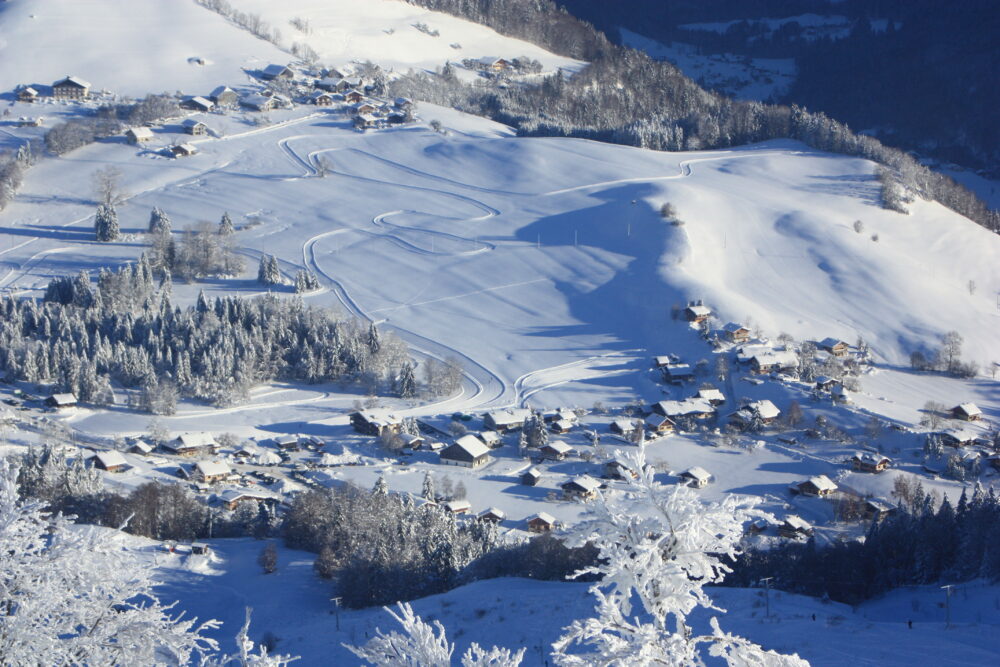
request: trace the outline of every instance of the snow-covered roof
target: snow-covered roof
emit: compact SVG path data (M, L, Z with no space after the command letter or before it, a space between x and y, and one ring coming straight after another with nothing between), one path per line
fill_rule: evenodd
M214 437L211 433L203 432L198 432L194 433L185 433L180 435L168 444L171 449L191 448L210 447L215 446L215 441Z
M495 431L489 430L479 432L478 436L483 442L487 444L499 442L502 440L501 435Z
M413 104L411 99L404 97L397 97L394 101L395 106L400 107Z
M232 471L226 463L218 461L199 461L195 466L197 471L203 476L227 475Z
M18 92L27 93L36 96L40 93L36 89L30 86L23 86L25 87L19 88Z
M539 512L529 519L530 522L537 519L549 524L556 524L556 518L546 512L542 511L543 512Z
M956 409L960 411L969 416L975 416L982 415L982 411L978 406L970 402L966 402L968 403L963 403L956 406Z
M628 418L616 418L612 423L617 428L623 432L627 432L636 429L636 423L634 419Z
M224 85L222 85L215 88L210 94L211 97L217 97L223 94L228 92L235 93L234 89Z
M680 401L668 400L658 402L655 406L658 410L669 417L677 417L695 414L702 414L715 412L715 408L706 398L701 397L697 398L688 398Z
M136 127L132 128L129 128L128 132L138 139L153 139L153 133L151 128L147 127Z
M552 423L556 426L561 430L566 431L572 429L576 422L568 419L559 419Z
M206 125L201 121L194 119L189 118L182 121L181 125L186 128L193 127L200 125Z
M194 96L188 100L189 103L193 103L208 109L214 108L214 102L204 97L200 96Z
M477 516L481 518L491 516L503 520L506 518L506 513L502 510L498 508L494 507L489 507Z
M132 444L131 449L143 454L147 454L153 451L153 446L143 441L139 440Z
M694 466L680 474L683 477L688 477L698 481L702 481L706 482L711 480L711 474L706 470L699 466Z
M757 413L762 419L775 419L781 414L779 409L769 399L763 399L749 404L747 407L752 411Z
M698 392L697 397L708 401L725 401L724 394L718 389L700 389Z
M876 465L884 461L891 462L891 459L883 455L870 452L859 451L854 454L853 458L865 463Z
M791 367L798 367L798 356L793 352L785 350L780 351L772 351L753 355L752 360L762 367L768 366Z
M825 475L819 475L814 477L809 478L808 483L812 484L818 491L834 491L838 488L836 484Z
M819 342L819 347L826 349L831 349L838 346L845 346L849 345L846 342L836 338L828 337Z
M282 460L280 456L275 452L265 451L254 457L254 462L258 465L275 465L280 464Z
M660 428L665 423L674 424L673 420L669 417L663 416L655 413L646 417L645 424L653 428Z
M251 107L261 109L273 105L273 101L271 97L257 94L252 94L244 97L241 101L244 104Z
M489 448L478 438L472 434L466 434L461 437L454 443L453 447L458 447L468 455L474 459L489 453Z
M749 331L747 327L743 325L736 322L728 322L723 328L724 332L733 333L743 330Z
M522 423L531 416L531 410L524 408L517 408L513 409L496 410L487 412L486 415L495 425L502 426Z
M78 398L72 393L59 393L51 395L50 400L57 405L66 405L76 403Z
M74 85L81 88L91 88L91 83L76 76L67 76L64 78L53 83L53 87L68 84Z
M564 487L570 485L575 485L583 489L587 492L592 492L598 490L602 484L598 480L588 475L582 475L573 478L562 485Z
M280 500L280 498L272 493L260 490L244 489L226 489L217 495L217 498L223 502L232 502L244 498L250 498L258 500Z
M686 310L692 314L699 316L706 316L711 315L712 310L708 307L703 305L690 305L692 306L687 306Z
M286 65L276 64L270 64L261 71L266 75L271 76L276 76L280 75L286 71L292 72Z
M425 439L421 436L408 433L401 433L397 435L403 443L408 446L412 446L416 443L422 443Z
M793 529L798 530L807 531L812 529L812 525L797 515L789 515L784 519L784 523Z
M539 478L543 475L538 468L532 466L523 472L522 475L528 475Z
M471 503L467 500L453 500L444 504L444 508L448 511L454 513L468 511L471 509Z
M106 468L128 465L125 458L119 451L109 450L96 453L96 459Z
M561 441L551 441L540 449L549 450L561 455L567 454L574 450L571 446Z

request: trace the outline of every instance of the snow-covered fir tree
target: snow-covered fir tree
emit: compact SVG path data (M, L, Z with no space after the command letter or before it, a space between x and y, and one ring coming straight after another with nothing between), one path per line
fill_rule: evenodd
M148 226L148 232L154 234L167 234L171 232L171 221L165 212L161 209L157 207L152 209Z
M219 223L218 234L221 236L232 236L235 232L235 228L232 220L228 212L224 212Z
M102 204L98 206L95 216L95 232L96 240L100 242L111 242L116 240L120 237L120 232L116 209L113 205Z
M272 255L263 255L260 260L258 272L258 282L264 285L277 285L282 283L282 278L276 257Z

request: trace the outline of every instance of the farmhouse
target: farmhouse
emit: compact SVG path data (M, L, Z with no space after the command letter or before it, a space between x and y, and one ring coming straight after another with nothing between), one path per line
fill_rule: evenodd
M97 453L94 458L94 467L105 471L114 473L124 471L128 466L127 461L121 453L113 450L103 451Z
M228 107L235 106L238 102L238 96L236 92L227 86L220 86L211 91L210 98L217 106Z
M587 501L596 497L597 492L601 485L599 481L587 475L583 475L574 478L560 485L563 491L563 497L568 500L577 499Z
M973 403L969 402L958 405L951 409L951 414L953 418L968 421L976 421L981 420L983 415L981 410Z
M697 391L696 398L708 401L712 406L716 406L724 404L726 400L724 395L718 388L704 388Z
M550 532L556 528L556 519L551 515L545 512L540 512L527 521L528 528L529 532L537 533Z
M676 384L680 384L694 379L694 370L687 364L679 363L677 364L669 364L661 368L664 381Z
M712 313L711 309L699 302L687 306L683 312L684 318L689 322L699 323L704 321L713 314Z
M478 515L478 520L496 523L500 523L506 519L506 513L498 508L494 507L490 507Z
M531 415L531 411L524 408L517 408L513 409L499 410L487 412L483 418L484 425L489 429L502 433L507 431L520 429Z
M759 420L760 423L765 425L773 423L781 414L780 410L769 400L763 398L763 400L752 402L740 409L730 415L729 419L731 423L742 428L750 427L754 422Z
M539 451L544 459L559 461L563 460L573 452L573 448L564 442L558 441L553 441L542 446Z
M459 499L457 500L453 500L446 502L443 506L445 511L453 515L460 515L469 513L471 510L471 503L467 500Z
M650 414L644 421L645 427L654 433L663 435L671 433L675 430L676 426L673 420L669 417L657 414Z
M39 92L34 88L30 86L22 86L17 91L17 97L18 101L31 103L36 101L39 96Z
M204 112L209 112L214 109L215 103L210 100L200 96L193 96L183 100L179 105L181 108Z
M798 492L805 496L822 497L830 495L839 488L834 482L824 475L818 475L796 485Z
M530 467L520 475L521 484L531 486L535 486L541 480L542 476L541 472L536 467Z
M203 122L193 119L186 119L180 124L185 133L196 136L206 135L208 131L208 126Z
M473 435L467 434L460 438L453 444L441 451L439 455L441 464L454 465L476 469L490 461L489 448Z
M390 414L385 415L381 414L377 414L369 411L358 411L350 414L349 418L355 431L366 435L381 436L383 432L389 431L397 434L402 428L402 419Z
M174 145L169 148L169 152L175 157L184 157L191 156L197 153L197 148L193 145L189 143L179 143L181 144Z
M332 95L329 92L317 91L309 96L309 101L316 106L327 107L332 106L334 99Z
M869 452L857 452L852 456L851 461L855 470L865 472L878 473L883 471L891 465L891 459L882 455Z
M848 343L838 339L828 337L817 343L817 347L837 357L842 357L846 355L849 349Z
M396 97L393 103L394 107L401 110L405 110L410 108L413 106L413 102L409 98L403 97Z
M257 94L254 94L243 97L241 101L242 105L256 111L268 111L274 109L276 105L276 100L272 97Z
M45 399L45 403L47 406L59 409L74 407L77 405L77 397L72 393L61 393L57 394L54 394Z
M217 461L199 461L195 466L194 476L196 480L209 484L215 483L225 480L231 473L229 466L225 463Z
M281 450L292 451L299 451L299 439L297 435L281 435L273 439L275 446Z
M741 324L733 322L729 322L722 329L724 335L727 340L733 343L742 343L749 340L751 333L748 327Z
M344 78L339 76L330 75L316 81L315 86L316 87L329 92L342 92L350 87L348 83Z
M617 418L610 424L609 429L612 432L626 437L631 435L637 427L637 421L629 418Z
M145 456L153 452L153 446L141 440L137 440L130 448L129 451L133 453Z
M358 115L373 115L377 109L372 103L362 101L351 106L351 110Z
M706 470L698 466L695 466L683 472L679 475L680 479L687 483L687 485L693 488L702 488L708 485L713 476Z
M52 84L52 93L54 98L59 99L87 99L92 84L75 76L68 76Z
M215 453L217 446L213 436L209 433L204 432L202 433L188 433L182 434L173 440L168 442L163 445L164 448L173 453L180 456L193 456L197 454L211 454Z
M712 403L708 400L700 398L688 398L681 401L666 400L655 403L652 407L652 411L657 414L669 417L673 419L682 418L706 419L712 417L717 413Z
M969 429L961 429L955 428L930 434L940 438L943 445L954 447L972 446L981 436L980 432Z
M147 142L154 138L152 131L149 127L137 127L133 128L129 128L125 133L125 136L128 143L135 145Z
M830 391L835 387L840 384L839 380L822 375L815 378L815 388L820 391Z
M288 66L277 64L271 64L261 70L260 75L264 80L286 79L290 79L294 77L294 73Z
M813 534L813 527L806 521L796 515L789 515L784 520L778 529L779 535L792 539L797 539L801 537L807 537Z
M793 371L798 368L798 359L794 352L785 350L781 351L772 351L756 354L750 359L750 364L753 371L758 374L786 371Z

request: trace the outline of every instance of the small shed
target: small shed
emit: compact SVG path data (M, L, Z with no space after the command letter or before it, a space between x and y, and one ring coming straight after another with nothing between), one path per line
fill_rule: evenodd
M45 404L50 407L61 409L75 407L78 402L76 396L72 393L59 393L51 395L45 400Z
M550 532L556 528L557 523L555 518L551 515L545 512L540 512L528 519L527 524L529 532L538 533Z
M144 456L152 453L153 449L153 446L141 440L139 440L132 444L129 450L130 452Z
M493 448L501 447L503 443L501 434L495 431L489 430L479 432L478 436L488 447Z
M779 535L787 538L796 539L809 536L813 534L813 526L797 515L789 515L784 520L778 529Z
M169 152L175 157L184 157L191 156L197 153L197 148L193 145L189 143L182 143L180 144L174 145L169 148Z
M279 64L270 64L261 71L260 75L264 80L286 79L290 79L294 77L294 73L288 66Z
M535 467L530 467L520 475L521 484L531 486L536 486L542 477L542 473Z
M895 508L888 504L874 499L866 499L862 508L862 512L865 519L873 521L879 521L889 516L895 512Z
M208 131L208 126L203 122L193 119L185 119L181 124L183 131L190 135L199 136L206 135Z
M702 488L708 485L712 478L711 474L703 468L698 466L694 466L683 472L679 475L680 479L687 483L687 485L693 488Z
M398 435L404 446L414 450L418 450L422 448L425 442L425 438L419 435L415 435L410 433L401 432Z
M967 402L956 406L951 409L952 418L968 421L978 421L982 419L983 415L981 409L973 403Z
M200 542L195 542L191 544L191 555L211 555L211 549L208 544Z
M822 497L830 495L838 489L837 485L825 475L818 475L798 484L796 487L801 494L807 496Z
M109 472L116 473L125 470L129 465L121 452L113 450L99 452L95 455L94 462L94 467Z
M471 503L467 500L461 499L459 500L452 500L443 504L443 506L446 512L455 515L460 515L469 513L471 510Z
M570 480L560 485L563 491L564 498L568 500L582 500L587 501L596 497L597 493L601 486L599 481L588 475L581 475Z

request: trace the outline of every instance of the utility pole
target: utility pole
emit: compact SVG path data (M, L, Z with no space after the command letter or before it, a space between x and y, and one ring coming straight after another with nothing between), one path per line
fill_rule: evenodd
M950 603L951 591L954 585L946 585L940 587L945 590L946 594L946 629L951 627Z
M769 584L773 577L766 577L762 579L765 585L766 616L766 618L770 618L769 593Z
M540 234L538 234L536 244L536 248L540 248Z
M336 625L336 629L339 633L340 629L340 617L339 613L342 599L341 597L332 597L331 600L335 605Z
M574 230L574 246L577 246L578 244L578 230Z

